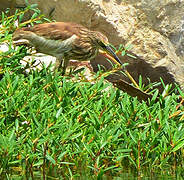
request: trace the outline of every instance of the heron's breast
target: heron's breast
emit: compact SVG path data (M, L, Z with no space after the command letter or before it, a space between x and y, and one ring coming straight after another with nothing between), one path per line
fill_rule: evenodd
M40 52L54 56L61 56L70 51L71 51L73 42L76 38L76 35L74 35L69 38L65 40L57 40L47 39L47 38L35 35L35 36L30 39L30 44L31 44Z

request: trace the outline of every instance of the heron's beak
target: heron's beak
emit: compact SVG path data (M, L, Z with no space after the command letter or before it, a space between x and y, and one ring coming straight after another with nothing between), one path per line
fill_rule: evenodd
M116 63L117 63L123 66L123 63L121 61L112 49L109 45L107 45L104 47L104 51L109 55L112 57L113 57L114 60L115 58Z

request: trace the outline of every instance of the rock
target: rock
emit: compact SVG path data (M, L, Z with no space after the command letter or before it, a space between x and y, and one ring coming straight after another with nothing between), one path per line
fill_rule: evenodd
M130 63L127 67L128 70L137 82L140 74L143 78L143 82L148 85L150 79L151 82L160 81L161 77L165 83L178 83L183 89L184 85L184 73L183 49L182 41L183 35L183 30L182 30L184 3L180 0L175 0L161 1L157 0L153 1L145 0L129 0L125 1L117 0L72 0L68 1L64 0L55 1L45 0L38 0L37 3L42 12L48 16L51 17L57 21L70 21L79 23L91 29L100 31L106 35L111 43L117 47L122 43L125 47L131 43L132 47L128 52L136 57L136 59L126 56L121 57L122 61ZM96 71L98 62L108 68L109 66L105 59L98 57L91 63ZM16 0L17 4L23 4L24 0ZM122 79L130 82L125 76L121 76ZM36 2L33 0L29 0L30 4ZM111 76L112 79L117 77ZM160 90L162 90L162 86L160 86Z
M133 5L136 9L140 9L145 15L146 21L148 22L152 29L167 37L172 43L174 45L175 51L178 56L184 60L184 53L183 49L184 45L184 17L183 13L184 9L184 1L178 0L170 0L164 1L156 0L152 1L148 0L141 0L143 1L137 0L128 0L127 3Z
M1 44L0 45L0 53L7 52L9 49L9 45L7 43L3 43Z

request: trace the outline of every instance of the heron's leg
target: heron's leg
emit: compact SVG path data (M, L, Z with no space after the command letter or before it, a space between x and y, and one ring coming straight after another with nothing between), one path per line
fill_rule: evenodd
M64 75L66 71L67 65L68 67L69 60L68 59L58 58L57 57L54 69L54 71L59 70L60 70L61 67L62 71L62 75Z
M64 75L66 71L67 65L68 67L69 59L65 58L63 63L62 70L62 75Z
M62 61L64 61L60 58L56 58L55 66L54 67L53 71L59 70L60 69L62 65Z

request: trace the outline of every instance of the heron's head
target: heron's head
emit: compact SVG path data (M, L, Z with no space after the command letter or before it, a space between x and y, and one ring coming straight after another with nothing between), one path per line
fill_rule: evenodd
M123 65L123 64L116 54L115 53L111 47L109 41L108 43L108 38L106 36L99 32L95 32L94 39L96 40L94 41L97 47L101 50L109 55L115 59L117 63Z

